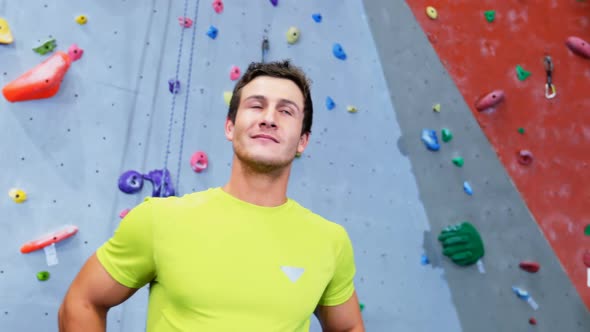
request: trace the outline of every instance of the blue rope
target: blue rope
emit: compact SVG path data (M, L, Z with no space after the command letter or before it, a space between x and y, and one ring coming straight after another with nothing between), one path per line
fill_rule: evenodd
M181 133L180 138L179 158L178 159L177 173L176 184L175 188L178 192L177 193L177 197L179 192L179 188L180 170L182 161L183 145L185 133L186 118L188 106L189 96L191 83L192 71L193 60L196 32L196 25L198 14L199 4L199 0L196 0L196 3L194 17L195 24L193 26L191 45L189 61L185 98L183 116Z
M172 93L172 100L168 130L167 143L165 153L162 183L160 189L160 197L162 197L165 191L165 187L168 162L168 157L170 153L170 147L172 131L174 115L175 108L176 102L176 93ZM181 60L184 38L184 34L185 28L181 27L182 31L180 37L177 60L175 76L175 81L178 81ZM185 0L184 4L184 8L183 17L187 17L188 7L188 0Z

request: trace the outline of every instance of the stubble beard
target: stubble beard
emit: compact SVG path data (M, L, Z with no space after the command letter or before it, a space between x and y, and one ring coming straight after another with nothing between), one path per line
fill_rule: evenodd
M250 171L260 174L269 174L278 173L287 167L292 163L293 159L285 159L265 160L261 160L256 158L243 149L241 145L237 144L239 145L234 145L234 152L239 161Z

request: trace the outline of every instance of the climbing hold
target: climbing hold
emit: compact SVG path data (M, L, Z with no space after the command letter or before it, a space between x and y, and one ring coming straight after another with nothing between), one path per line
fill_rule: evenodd
M70 237L74 235L78 232L78 227L73 225L65 225L58 230L54 232L43 235L38 238L33 240L26 243L20 248L20 252L24 254L30 253L34 251L42 249L50 245L57 243Z
M437 11L434 7L430 6L426 7L426 13L429 18L433 20L437 19L438 15Z
M590 224L589 224L587 225L586 226L584 232L584 233L586 236L590 236Z
M138 192L142 189L143 185L143 179L142 175L138 172L133 170L128 170L119 177L118 184L119 189L125 193L132 194Z
M453 164L454 164L458 167L462 167L464 164L464 159L461 157L456 157L452 159Z
M451 132L448 128L443 128L441 131L441 135L443 142L449 142L451 139L452 141L453 136Z
M517 129L519 130L517 131L521 134L524 134L525 133L525 129L521 127Z
M430 262L426 254L422 254L421 257L421 265L428 265Z
M216 27L212 26L210 26L206 34L212 39L216 39L216 38L218 34L218 29Z
M527 302L534 310L538 310L538 305L534 300L532 296L525 290L518 287L512 286L512 289L514 293L515 293L517 297Z
M8 191L10 192L8 193L9 197L11 197L15 203L22 203L27 200L27 195L25 191L21 189L14 188Z
M1 18L0 19L0 44L11 44L14 40L9 26L7 21L5 19Z
M143 178L153 183L152 197L167 197L175 195L175 191L172 184L170 172L166 169L165 171L161 170L155 170L151 171L147 174L143 174Z
M233 93L230 91L225 91L223 94L224 101L228 107L230 104Z
M494 90L486 95L478 101L475 105L476 109L479 111L484 111L492 108L502 101L505 97L504 92L503 90Z
M530 165L533 161L534 158L532 154L529 150L520 150L518 154L518 162L523 165L526 166Z
M294 27L290 27L286 33L287 40L289 44L295 44L298 40L300 36L300 32L298 28Z
M334 109L336 105L334 101L330 96L326 97L326 103L325 101L326 107L329 111L330 110Z
M73 44L69 47L68 51L68 55L70 58L72 62L79 60L82 56L84 52L84 50L78 47L77 44Z
M208 166L208 157L206 153L201 151L196 151L192 156L190 161L191 167L195 172L199 173L206 169Z
M320 23L322 20L322 15L319 13L314 13L313 15L312 13L312 18L316 23Z
M438 102L437 104L433 105L433 111L438 112L442 111L441 110L441 106Z
M339 43L335 43L333 46L332 51L334 56L339 59L341 60L345 60L347 57L347 56L341 45Z
M518 65L516 67L516 71L518 79L521 81L523 81L527 79L531 74L529 71L524 70L522 66Z
M131 209L128 208L123 210L119 213L119 217L122 219L129 213Z
M488 22L491 23L495 20L495 11L493 10L487 10L489 11L485 11L484 14L485 17Z
M39 54L44 55L48 53L53 51L57 46L56 41L56 39L50 39L41 45L35 48L33 48L34 51Z
M169 88L170 93L174 94L178 94L180 91L180 83L179 81L174 79L170 79L168 82Z
M224 6L222 0L214 0L212 4L214 11L219 14L223 12Z
M358 112L358 109L354 106L347 106L347 111L350 113L354 113Z
M459 224L449 226L443 229L437 239L441 242L443 249L443 254L451 259L456 264L464 266L476 263L476 262L485 255L484 245L480 235L476 228L470 223L466 221Z
M232 66L231 70L230 71L230 79L232 80L236 80L240 77L241 73L240 68L236 66Z
M473 195L473 190L468 181L465 181L463 185L464 192L468 195L471 196Z
M532 317L529 319L529 324L532 325L536 325L537 323L536 319Z
M42 272L38 272L36 276L39 281L47 281L50 277L50 273L47 271L40 271Z
M271 4L276 7L278 4L278 0L270 0Z
M87 22L87 16L83 15L77 15L75 19L76 23L80 25L85 25Z
M6 85L2 90L3 94L8 101L13 102L47 98L54 96L59 91L60 85L70 65L71 61L70 57L65 53L58 51L43 62L11 82Z
M520 268L530 273L534 273L538 272L540 268L540 264L536 262L532 261L522 261L519 265Z
M180 17L179 16L178 21L181 27L185 28L189 28L192 27L193 23L192 19L191 19L188 17Z
M421 139L427 148L428 149L432 151L437 151L441 148L440 147L436 133L436 131L429 129L424 129L422 130Z
M364 309L365 305L362 303L360 303L359 306L360 311L362 312Z
M574 36L571 36L567 39L566 44L571 51L578 55L586 58L590 58L590 44L584 40L578 37Z
M590 250L586 250L582 257L584 265L588 268L590 268Z

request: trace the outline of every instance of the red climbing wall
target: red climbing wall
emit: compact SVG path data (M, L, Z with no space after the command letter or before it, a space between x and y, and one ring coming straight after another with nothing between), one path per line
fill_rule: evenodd
M590 221L590 61L572 53L565 45L566 38L574 35L590 42L590 3L575 0L529 1L525 0L479 1L406 0L450 74L499 157L588 308L590 308L590 292L586 284L586 269L582 259L584 252L590 248L590 238L584 236L584 228ZM493 112L480 113L473 106L478 98L495 89L503 89L506 94L506 101ZM545 55L551 55L554 64L553 81L557 89L557 97L546 100L544 88L546 77L543 60ZM531 166L523 166L517 162L517 152L521 149L530 149L535 159ZM524 81L518 80L515 68L518 63L532 75ZM425 13L426 6L436 7L439 17L433 21ZM484 15L485 10L496 10L495 21L489 24ZM518 134L519 126L525 129L525 135Z

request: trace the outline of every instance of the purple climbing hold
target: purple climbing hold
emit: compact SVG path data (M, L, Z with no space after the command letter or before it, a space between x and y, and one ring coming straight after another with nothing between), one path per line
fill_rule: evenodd
M153 186L152 195L154 197L167 197L175 195L175 191L172 184L170 172L167 170L152 170L148 174L144 174L143 177L145 179L152 182Z
M170 79L168 82L169 86L169 91L174 94L178 94L180 90L180 83L179 81L174 79Z
M278 0L270 0L271 3L275 8L278 4Z
M334 109L336 105L335 104L334 100L330 97L328 96L326 99L326 107L329 111L330 110Z
M119 189L125 193L130 194L136 193L142 189L143 185L143 180L142 176L139 172L132 170L128 170L119 177L118 184Z
M320 23L322 20L322 15L319 13L314 13L316 14L312 14L312 18L316 23Z
M347 57L345 52L342 47L339 43L335 43L333 46L332 51L335 57L341 60L345 60Z

